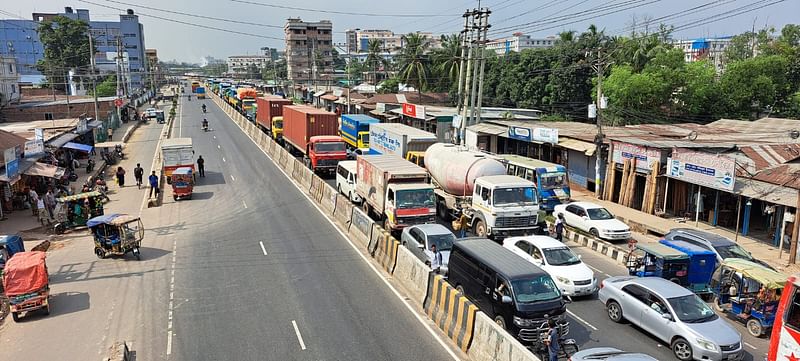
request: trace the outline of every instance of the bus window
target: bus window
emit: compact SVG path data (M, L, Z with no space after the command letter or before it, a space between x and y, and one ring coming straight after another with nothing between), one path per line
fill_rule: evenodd
M508 168L507 174L510 175L515 175L516 171L516 166L514 165L509 165Z
M786 313L784 317L786 325L796 330L800 330L800 288L796 288L791 296L792 298L789 305L789 309Z
M535 174L534 170L530 169L526 169L526 174L524 178L530 181L535 183Z

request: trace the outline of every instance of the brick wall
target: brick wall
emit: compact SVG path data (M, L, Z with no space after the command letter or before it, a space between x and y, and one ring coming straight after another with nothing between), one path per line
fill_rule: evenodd
M70 104L68 109L66 104L62 104L46 106L39 106L22 108L16 107L3 108L2 115L6 122L17 122L41 120L55 119L76 118L82 114L86 114L89 117L94 117L94 109L93 102L83 102L85 103ZM99 101L98 106L100 119L104 118L108 111L114 109L113 101ZM47 118L47 113L52 114L52 118Z

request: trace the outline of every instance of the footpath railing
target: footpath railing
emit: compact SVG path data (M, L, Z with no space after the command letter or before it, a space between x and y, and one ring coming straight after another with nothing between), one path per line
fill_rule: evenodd
M328 218L352 240L375 260L387 274L391 275L410 301L423 308L428 316L447 337L472 360L479 361L499 360L518 361L540 361L537 357L511 335L501 328L440 276L433 273L429 267L413 255L410 251L347 199L281 147L256 126L213 93L210 97L271 160L285 175L296 183L319 207Z

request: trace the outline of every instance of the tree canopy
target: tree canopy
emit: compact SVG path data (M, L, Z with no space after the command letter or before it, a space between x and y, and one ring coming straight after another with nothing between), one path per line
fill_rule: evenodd
M43 58L37 62L36 67L56 89L66 90L67 77L68 71L75 68L79 74L89 73L91 57L95 52L95 48L89 48L88 23L81 20L75 20L62 16L56 16L50 20L46 20L40 23L37 30L44 49Z

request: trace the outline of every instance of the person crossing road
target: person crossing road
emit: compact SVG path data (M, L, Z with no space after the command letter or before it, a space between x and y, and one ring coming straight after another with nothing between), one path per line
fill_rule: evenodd
M137 163L137 165L135 169L134 170L134 174L136 182L138 189L140 189L143 181L143 174L144 170L143 169L139 163Z
M202 156L203 155L200 155L197 160L199 176L201 177L205 177L204 164L204 160Z

